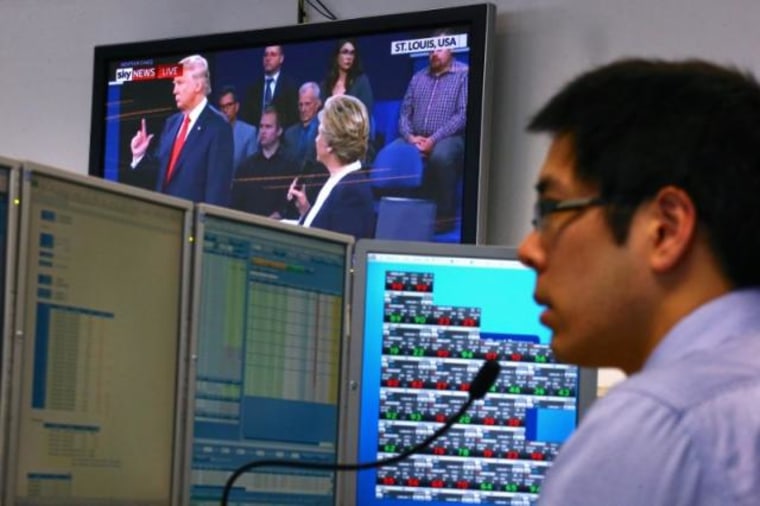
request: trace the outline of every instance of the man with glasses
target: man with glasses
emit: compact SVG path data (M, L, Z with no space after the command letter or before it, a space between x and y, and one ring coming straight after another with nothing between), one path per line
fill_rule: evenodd
M245 159L253 155L257 150L257 132L256 127L242 120L238 119L238 114L240 105L237 97L237 93L234 86L226 86L223 89L219 99L219 108L226 118L232 127L234 152L233 161L235 170L237 170L241 162Z
M535 299L546 307L539 318L552 332L552 347L558 359L587 367L617 367L630 376L595 403L548 472L539 497L540 505L760 505L760 203L760 87L751 75L699 61L676 62L625 60L597 68L573 80L547 103L528 124L531 131L549 133L553 140L538 177L534 227L518 248L521 260L536 271Z

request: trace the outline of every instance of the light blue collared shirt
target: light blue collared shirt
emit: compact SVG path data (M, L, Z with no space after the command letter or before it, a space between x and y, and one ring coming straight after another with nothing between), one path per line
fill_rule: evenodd
M703 506L760 506L760 289L733 291L700 307L678 323L656 348L641 371L619 384L593 406L575 433L562 448L542 487L538 503L544 506Z
M233 125L234 167L235 172L244 160L256 153L258 148L257 135L257 129L256 127L238 119L237 118Z

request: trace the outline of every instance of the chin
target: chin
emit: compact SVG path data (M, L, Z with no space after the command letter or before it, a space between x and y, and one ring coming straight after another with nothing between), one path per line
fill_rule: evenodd
M575 364L578 363L578 351L574 350L572 346L568 346L569 343L565 342L562 337L558 337L557 334L552 334L551 348L558 362Z

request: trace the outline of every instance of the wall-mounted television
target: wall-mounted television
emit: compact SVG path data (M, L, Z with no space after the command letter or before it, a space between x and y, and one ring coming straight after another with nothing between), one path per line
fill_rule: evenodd
M475 244L485 238L485 189L488 165L490 57L495 11L493 4L478 5L249 31L99 46L95 50L89 174L201 202L205 202L281 219L305 220L289 189L303 190L313 207L328 176L325 160L315 145L319 115L312 117L330 95L353 94L366 106L368 121L367 149L360 170L351 179L353 191L361 187L363 200L371 200L371 237ZM180 111L189 109L182 96L175 97L175 80L198 74L179 62L190 55L199 55L207 61L209 75L208 105L189 113L190 127L175 162L170 162L182 121ZM225 128L218 120L236 114L232 127ZM310 82L319 88L320 105L314 106L315 91ZM354 221L360 216L349 211Z

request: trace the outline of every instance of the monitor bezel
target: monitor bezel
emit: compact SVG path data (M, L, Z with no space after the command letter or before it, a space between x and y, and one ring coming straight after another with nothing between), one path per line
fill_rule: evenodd
M358 241L355 246L353 288L352 294L351 333L352 350L349 358L350 368L348 380L352 387L349 392L347 412L361 413L361 400L364 350L365 292L362 288L366 285L367 273L367 258L370 253L388 254L436 256L453 256L467 258L519 261L516 248L493 245L484 246L479 245L428 243L364 239ZM597 386L597 370L578 367L577 424L582 419L596 398ZM360 417L356 416L351 421L341 440L341 462L356 462L358 458L359 425ZM341 497L348 505L355 500L357 491L356 479L344 479Z
M288 44L401 31L426 31L450 25L468 25L472 28L469 43L470 64L467 119L461 202L461 243L476 244L485 243L486 235L488 174L490 163L491 108L496 7L490 3L478 4L309 24L293 25L262 29L96 46L94 50L93 81L90 131L89 174L104 178L105 128L107 110L108 64L114 60L164 56L261 47L272 44Z
M176 361L173 437L171 462L170 505L175 506L180 505L181 479L180 471L184 438L184 420L186 416L184 410L187 385L186 365L188 358L189 283L190 249L193 203L185 200L88 176L79 175L65 170L23 160L20 171L20 202L18 242L18 263L13 318L12 385L9 406L8 455L5 473L4 504L16 504L16 482L18 471L19 432L22 395L22 368L25 350L24 345L26 339L25 316L26 279L28 274L28 260L31 183L31 177L36 174L76 185L148 202L154 204L179 210L183 213L180 277L180 286L176 343Z
M13 333L13 316L14 294L13 289L16 283L16 256L18 245L18 221L19 177L21 162L10 158L0 157L0 170L7 173L8 212L6 225L5 268L5 285L0 287L4 295L4 304L0 309L3 313L3 323L0 336L0 482L0 490L5 490L4 485L8 454L6 450L9 444L7 428L11 386L12 382L11 369Z
M338 407L339 412L336 445L336 458L340 457L340 445L341 435L350 421L346 407L348 406L349 385L346 379L349 375L350 333L351 269L355 239L351 236L320 229L308 228L209 204L196 204L194 229L193 268L192 273L193 285L191 291L190 362L188 366L188 389L187 404L185 410L187 414L185 432L183 483L183 504L189 504L192 481L192 459L194 434L195 380L197 371L199 330L203 259L204 255L203 248L205 229L205 221L207 217L289 234L294 237L305 237L341 245L344 249L345 258L343 316L342 326ZM336 473L334 490L336 500L346 478L340 473Z

